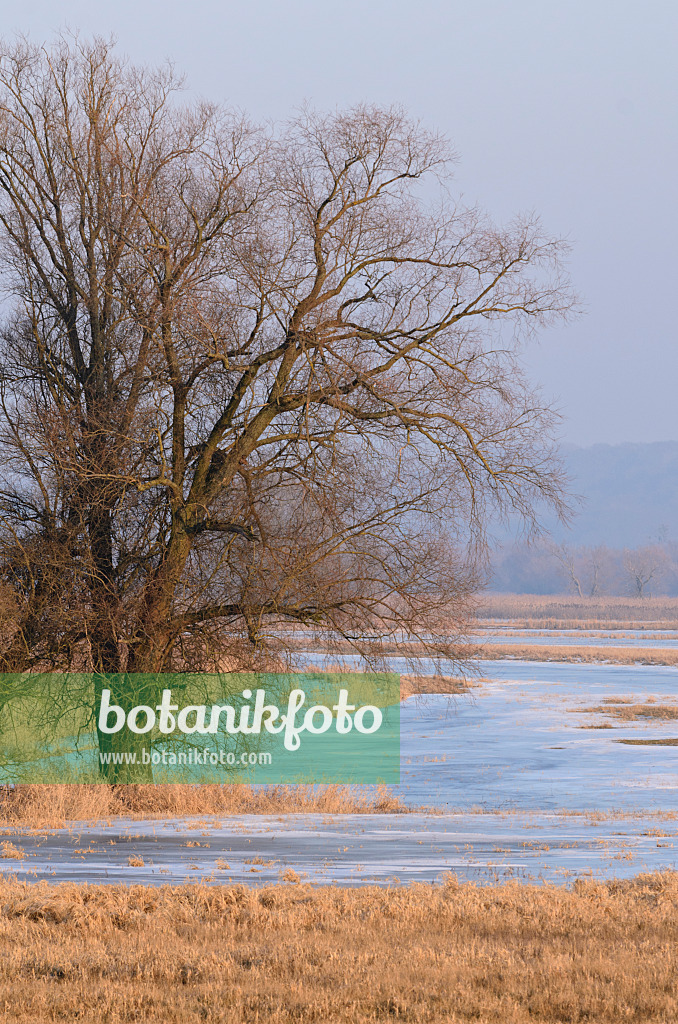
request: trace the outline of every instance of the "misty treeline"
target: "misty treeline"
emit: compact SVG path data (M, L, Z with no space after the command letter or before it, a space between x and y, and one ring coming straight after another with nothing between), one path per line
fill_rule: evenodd
M538 501L560 508L562 481L552 439L553 417L520 370L518 341L527 332L567 316L573 301L561 264L565 250L530 214L503 227L454 199L447 142L398 110L365 105L325 115L306 109L280 126L263 128L220 104L188 99L173 68L132 67L106 42L61 36L48 48L14 40L0 46L0 273L4 293L0 345L0 580L4 669L85 666L95 672L146 672L238 662L282 639L281 625L326 628L360 646L365 633L430 635L443 620L452 639L483 571L487 512L515 511L530 524Z
M574 594L579 597L616 596L648 597L653 596L678 596L678 543L663 539L632 548L614 548L604 545L577 545L543 540L530 543L517 543L496 548L491 554L489 584L493 591L524 594Z

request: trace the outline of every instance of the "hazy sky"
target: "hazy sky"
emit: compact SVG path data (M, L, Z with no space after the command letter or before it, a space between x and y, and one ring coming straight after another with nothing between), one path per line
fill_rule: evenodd
M559 0L486 0L482 4L456 0L347 0L329 5L309 0L250 0L250 4L211 0L124 0L98 5L89 0L34 0L25 11L5 0L3 23L41 41L62 25L117 36L120 49L139 62L156 62L170 56L186 74L192 91L246 108L256 119L283 117L306 99L325 109L361 100L403 103L412 114L447 133L461 157L456 173L460 191L501 219L524 210L537 210L550 232L568 237L575 246L570 268L587 313L572 326L546 334L525 353L530 371L565 414L562 437L576 443L678 440L678 352L674 313L678 263L677 182L678 8L673 0Z

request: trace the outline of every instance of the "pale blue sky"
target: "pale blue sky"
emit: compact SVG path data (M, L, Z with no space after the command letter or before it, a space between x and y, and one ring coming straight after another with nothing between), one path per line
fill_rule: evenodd
M570 0L556 4L534 0L487 0L483 4L437 0L321 3L304 0L253 0L249 3L124 0L102 6L79 0L35 0L23 11L4 0L3 23L41 41L61 25L118 36L120 49L139 62L156 62L170 56L187 75L191 90L244 107L257 119L283 117L306 99L325 109L361 100L403 103L411 113L448 134L461 157L456 173L460 191L501 219L523 210L536 209L549 230L569 237L574 245L571 270L588 313L574 325L547 334L525 354L531 372L566 415L562 437L576 443L678 439L678 354L674 310L678 262L678 222L676 201L678 8L672 1Z

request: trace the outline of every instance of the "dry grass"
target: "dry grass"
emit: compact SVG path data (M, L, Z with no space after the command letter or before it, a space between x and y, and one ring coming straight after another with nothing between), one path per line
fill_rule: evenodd
M26 855L24 850L15 846L11 841L3 841L0 845L0 856L4 859L23 860Z
M200 1022L292 1024L363 1024L384 1021L514 1024L667 1022L678 1017L678 976L674 965L678 936L678 876L668 872L608 883L578 882L572 891L551 886L528 887L516 883L493 888L458 886L453 879L443 886L415 885L408 888L315 889L295 883L260 889L193 886L175 888L24 885L12 880L0 881L0 1000L3 1021L15 1024L53 1020L123 1024L130 1022Z
M401 700L416 694L462 694L469 693L472 687L481 681L478 677L468 678L443 675L433 675L429 676L413 674L405 674L400 676L401 684Z
M603 663L629 665L635 664L656 665L678 665L678 649L630 647L601 647L566 645L528 644L485 644L476 651L476 656L483 660L521 660L537 662Z
M648 820L667 821L678 821L678 810L673 810L654 808L646 808L634 810L627 808L613 808L602 810L598 808L575 809L566 807L545 810L528 810L502 807L494 808L476 805L470 807L446 808L445 814L492 816L512 822L520 822L521 826L526 828L539 827L545 815L560 819L572 818L574 822L583 818L587 824L598 824L609 821L644 823Z
M420 694L460 694L470 692L471 687L481 681L478 677L474 676L465 677L448 675L439 673L427 675L412 673L400 674L400 699L403 700L413 695ZM346 676L357 675L352 670L348 670L340 664L327 664L321 667L313 663L309 663L304 666L304 671L317 673L340 672ZM424 646L420 644L407 644L407 654L426 654ZM463 655L467 657L477 652L477 647L468 646L460 649ZM398 646L393 646L392 653L397 654L399 650Z
M624 643L628 639L626 630L612 626L604 629L589 629L581 626L576 629L576 637L572 636L575 630L556 628L543 631L543 637L566 637L570 640L595 639L595 640L608 639L615 640L619 643ZM478 642L482 642L488 635L494 637L499 632L502 638L515 638L523 641L534 636L534 630L526 628L520 629L509 626L494 626L487 624L484 628L475 630L474 637ZM650 635L647 629L648 636L641 638L654 644L664 640L676 640L676 630L658 631L653 630Z
M589 714L601 714L625 721L634 721L651 719L655 720L666 721L678 719L678 706L658 703L646 704L630 704L626 702L616 705L605 702L605 705L586 708L574 708L570 710L576 713Z
M59 827L69 820L94 821L121 816L143 819L207 815L315 813L403 813L411 810L385 786L299 785L252 786L246 785L135 785L111 787L103 785L19 785L13 788L5 787L0 794L0 824L40 827Z
M519 628L610 628L613 623L616 628L633 629L678 629L678 597L638 598L624 597L582 598L565 595L538 595L488 594L479 603L477 611L478 620L483 624L493 624L500 620Z
M663 738L661 739L621 739L616 741L627 745L650 746L678 746L678 738Z

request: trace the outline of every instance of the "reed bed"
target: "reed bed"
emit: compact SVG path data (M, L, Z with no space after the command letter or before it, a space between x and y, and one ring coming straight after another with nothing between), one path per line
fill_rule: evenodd
M502 638L511 637L509 638L523 639L534 635L534 630L509 627L493 628L490 626L475 630L474 639L481 641L487 636L495 636L499 633ZM581 627L576 630L576 639L614 639L621 643L628 639L628 631L616 628L611 628L591 630ZM676 640L676 631L657 631L653 629L652 634L643 639L656 643L663 640ZM559 629L548 629L548 637L567 637L573 639L573 630Z
M69 821L97 821L122 816L141 819L213 815L315 813L405 813L410 810L386 785L364 786L334 785L286 785L254 786L245 784L215 785L129 785L113 786L99 785L19 785L0 789L0 826L60 827Z
M487 594L478 602L477 613L478 624L490 626L500 622L519 628L589 628L601 628L634 629L678 629L678 597L633 598L629 597L602 597L584 598L568 595Z
M514 883L486 889L448 879L445 885L355 889L315 888L294 882L264 888L192 886L170 888L28 884L0 879L0 1003L3 1021L19 1024L48 1021L112 1024L134 1022L252 1024L363 1024L397 1020L420 1024L464 1022L514 1024L667 1022L678 1018L678 980L674 955L678 940L678 877L672 872L603 883L579 880L572 889Z

